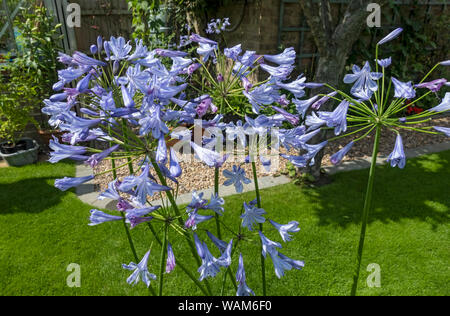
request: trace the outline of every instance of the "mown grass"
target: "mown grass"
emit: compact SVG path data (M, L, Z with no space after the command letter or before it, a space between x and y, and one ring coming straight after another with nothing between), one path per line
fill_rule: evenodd
M109 223L93 227L88 226L90 206L80 202L72 191L62 193L53 187L54 179L73 175L75 167L70 163L44 164L0 170L0 295L148 295L149 291L142 283L132 287L125 282L130 272L122 269L121 264L133 261L122 223ZM358 294L363 295L450 295L448 261L449 263L450 151L409 160L404 171L385 166L377 168L374 209L370 216ZM304 260L306 265L303 271L290 270L282 280L276 279L270 258L266 264L268 295L349 295L360 226L361 211L367 178L367 170L335 174L332 184L314 189L287 184L262 191L262 201L268 217L280 223L297 220L302 230L280 251L293 258ZM239 244L232 267L235 273L239 251L243 253L248 284L257 294L261 294L258 238L250 233L246 233L246 241ZM157 274L160 250L146 225L142 225L131 231L140 258L151 247L150 271ZM164 295L201 295L201 291L177 267L173 273L165 276ZM226 198L225 224L233 231L237 231L242 203L254 199L253 192ZM188 265L196 276L197 267L185 241L172 231L170 236L176 256ZM367 287L366 280L370 273L365 269L372 262L381 267L381 288ZM72 272L66 269L71 262L81 266L81 287L68 287L66 281ZM223 272L215 279L210 281L213 292L219 295ZM215 233L215 222L199 225L198 235L204 237L204 228ZM271 239L281 241L275 230L265 224L265 234ZM227 296L236 294L229 281L224 291ZM224 229L224 240L229 241L232 233ZM151 286L157 289L157 281Z

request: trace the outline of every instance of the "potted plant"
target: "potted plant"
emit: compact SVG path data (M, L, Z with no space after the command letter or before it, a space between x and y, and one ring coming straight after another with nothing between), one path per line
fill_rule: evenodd
M62 24L55 24L53 16L42 4L31 4L30 6L22 10L21 14L15 21L19 33L18 40L20 43L20 50L17 57L14 61L15 70L12 74L21 77L24 75L27 77L28 86L34 87L33 95L36 97L33 102L36 106L36 112L40 113L38 132L42 144L47 145L54 135L59 139L63 133L53 130L47 122L49 118L40 111L43 105L42 100L49 98L52 91L53 83L57 81L58 77L57 71L58 67L58 52L61 48L59 44L62 37L59 29Z
M26 78L26 76L16 77L11 77L0 83L0 90L4 91L0 96L0 141L0 156L7 162L9 166L20 166L36 162L38 158L38 150L39 146L35 140L22 137L28 125L33 124L37 127L37 123L32 116L33 109L35 104L32 96L34 87L26 85L26 80L20 80Z

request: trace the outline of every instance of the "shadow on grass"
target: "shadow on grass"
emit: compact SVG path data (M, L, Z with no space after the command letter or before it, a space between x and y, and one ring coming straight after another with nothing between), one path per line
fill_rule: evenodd
M0 197L1 205L0 216L2 215L14 213L39 213L49 208L58 204L66 193L59 190L52 185L55 178L30 178L11 183L0 183Z
M40 162L36 164L19 167L12 167L0 169L0 215L23 213L40 213L54 206L59 204L67 192L62 192L54 187L54 180L66 176L73 176L74 170L73 163L64 163L52 164L45 162Z
M369 222L379 221L385 223L392 221L396 222L406 219L417 219L431 224L434 230L438 224L449 223L450 195L450 152L445 152L408 160L406 169L392 168L386 165L377 168L376 173L373 207L369 216ZM319 225L333 225L346 226L352 223L360 223L362 210L364 202L368 177L368 170L355 171L337 174L332 177L334 183L314 190L309 190L305 195L319 219Z

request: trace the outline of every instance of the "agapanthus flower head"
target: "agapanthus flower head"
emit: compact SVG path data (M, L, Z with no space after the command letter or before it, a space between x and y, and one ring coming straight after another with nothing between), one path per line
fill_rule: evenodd
M222 19L213 19L208 23L206 31L207 34L219 34L226 30L227 27L231 25L229 18L226 18Z

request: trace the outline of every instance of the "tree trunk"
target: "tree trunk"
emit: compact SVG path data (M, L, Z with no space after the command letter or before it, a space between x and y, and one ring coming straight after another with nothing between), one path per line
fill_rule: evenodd
M332 20L330 2L323 0L319 1L307 0L300 0L302 9L312 33L320 55L314 80L315 82L326 83L334 87L338 88L343 76L345 66L353 45L359 37L366 24L366 20L369 14L367 7L373 0L354 0L350 1L343 16L334 30L331 26L335 25ZM321 166L323 155L323 150L317 154L315 161L315 165L305 168L304 172L308 173L318 180L321 175ZM327 140L328 132L321 132L310 142L316 144ZM332 111L337 103L329 101L320 107L322 111ZM331 91L327 88L321 88L317 93L328 93ZM383 7L389 0L379 0L378 4Z
M319 82L326 83L334 87L338 87L342 79L342 75L346 64L347 56L345 58L338 54L328 54L328 55L320 57L315 75L314 82ZM316 156L314 165L307 168L303 171L311 175L318 181L321 176L321 167L324 154L322 149ZM330 136L331 132L329 131L323 131L311 140L311 143L316 144L323 142ZM331 111L335 108L336 104L333 100L330 100L321 106L321 111ZM331 91L327 88L322 88L315 90L315 93L328 93Z

